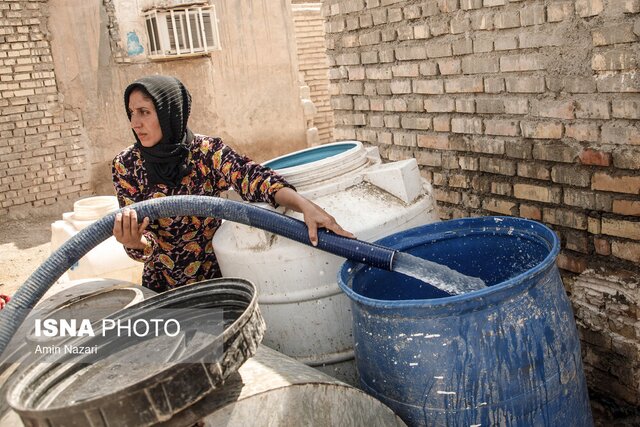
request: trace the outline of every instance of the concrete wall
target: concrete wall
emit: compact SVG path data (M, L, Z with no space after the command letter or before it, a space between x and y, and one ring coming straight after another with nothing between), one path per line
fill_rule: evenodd
M90 1L78 0L23 1L1 2L0 35L7 43L2 52L5 67L1 82L7 85L2 97L5 137L18 138L0 142L2 153L0 201L3 210L25 211L40 204L56 205L57 210L68 209L71 201L89 193L112 194L110 163L114 155L134 141L125 113L122 95L125 87L139 76L158 73L173 75L181 79L193 94L192 114L189 125L194 132L220 136L235 149L259 161L306 147L306 125L301 102L293 19L290 2L269 0L215 1L222 49L206 56L166 61L150 61L146 56L146 38L138 2L119 0ZM45 174L56 182L47 184L31 176L48 165L54 165ZM14 170L18 162L27 169Z
M328 65L328 58L326 52L326 43L324 27L324 19L322 15L320 2L312 3L295 2L292 6L295 26L299 69L305 83L310 88L310 97L316 108L316 113L313 117L313 124L318 130L319 143L333 142L333 111L330 104Z
M65 105L60 89L55 80L54 65L47 29L46 3L31 1L1 1L0 6L0 217L32 215L61 203L68 204L79 197L90 193L89 179L84 170L87 159L86 139L82 137L83 129L79 116Z
M640 23L640 0L423 0L327 0L323 4L331 65L332 97L336 126L335 139L358 139L379 146L387 160L417 158L425 177L434 184L442 218L488 215L511 215L543 221L560 235L563 249L557 261L565 275L565 284L575 306L586 354L602 353L602 347L636 361L640 359L640 337L637 324L625 332L628 346L595 347L595 340L612 343L611 329L592 323L594 309L602 319L615 317L620 309L629 313L628 323L638 322L637 305L627 306L623 299L616 299L617 287L601 284L586 291L573 277L590 267L607 266L610 275L640 274ZM624 396L625 389L640 389L637 370L624 387L615 386L619 376L597 357L585 357L590 384L608 397L638 404L637 395ZM593 304L599 300L611 301L604 305Z

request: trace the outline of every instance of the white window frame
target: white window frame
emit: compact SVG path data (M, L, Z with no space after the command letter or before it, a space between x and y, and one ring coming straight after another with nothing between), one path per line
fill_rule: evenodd
M214 4L205 6L185 6L170 8L154 8L143 13L147 38L147 51L149 59L169 59L205 55L213 51L220 50L217 15Z

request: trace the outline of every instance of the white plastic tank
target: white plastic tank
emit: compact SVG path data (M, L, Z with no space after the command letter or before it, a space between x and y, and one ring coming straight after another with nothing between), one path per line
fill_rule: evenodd
M213 239L213 245L223 276L245 278L255 283L259 291L259 303L267 325L265 344L308 365L313 366L337 378L352 384L358 382L353 359L352 321L349 300L340 290L337 284L337 272L345 259L258 229L227 221L222 224ZM377 148L365 148L359 141L345 141L302 150L264 163L282 175L304 196L315 202L336 218L337 222L362 240L372 241L403 230L439 220L430 184L421 178L415 159L382 164ZM286 215L302 219L301 214L287 210Z
M75 264L69 270L59 281L74 280L92 278L104 278L128 281L140 285L142 277L143 263L135 261L126 254L122 245L116 241L115 237L111 236L91 250ZM80 231L99 219L119 208L116 196L97 196L81 199L75 202L73 212L67 212L62 215L62 220L55 221L51 226L52 234L50 246L51 252L55 251L61 245Z

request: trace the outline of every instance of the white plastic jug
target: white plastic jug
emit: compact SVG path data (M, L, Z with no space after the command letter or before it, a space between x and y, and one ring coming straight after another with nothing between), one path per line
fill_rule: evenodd
M122 280L140 285L142 277L143 263L132 260L126 253L122 245L112 236L91 250L75 264L71 268L59 281L74 280L92 278L102 278ZM50 248L52 252L77 233L105 215L118 209L119 205L115 196L97 196L79 200L74 203L74 211L62 214L62 220L55 221L51 226L52 234Z

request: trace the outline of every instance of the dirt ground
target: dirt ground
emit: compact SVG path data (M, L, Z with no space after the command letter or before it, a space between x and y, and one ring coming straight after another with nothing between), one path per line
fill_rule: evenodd
M0 220L0 293L12 295L44 260L49 256L49 244L51 237L51 223L61 218L60 215L50 215L45 217L17 220Z

